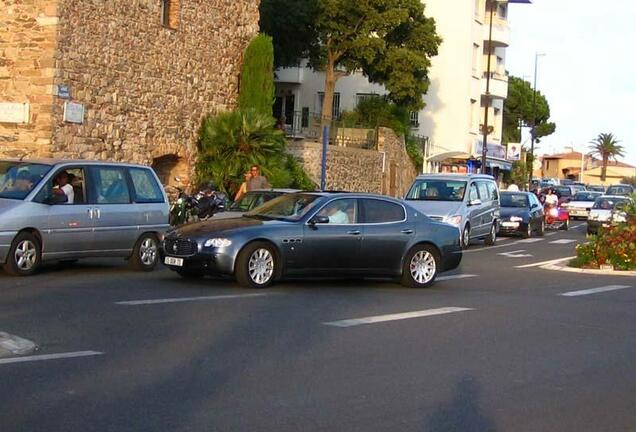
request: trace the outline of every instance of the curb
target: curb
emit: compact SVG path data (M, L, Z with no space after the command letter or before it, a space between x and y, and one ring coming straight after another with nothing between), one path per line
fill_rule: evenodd
M29 340L4 332L0 332L0 358L18 355L24 355L29 354L36 350L37 348L36 344Z
M611 270L589 269L583 269L571 267L564 265L553 264L549 264L540 267L540 268L548 270L569 272L573 273L586 274L596 275L617 276L636 276L636 271L621 271Z

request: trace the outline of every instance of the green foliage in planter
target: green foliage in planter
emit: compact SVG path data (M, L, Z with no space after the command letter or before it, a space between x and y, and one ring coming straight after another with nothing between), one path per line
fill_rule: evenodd
M600 265L609 264L613 265L616 270L636 270L636 206L632 205L627 208L627 221L611 227L600 229L597 236L593 236L588 244L576 246L577 257L573 263L574 266L591 268L598 268Z

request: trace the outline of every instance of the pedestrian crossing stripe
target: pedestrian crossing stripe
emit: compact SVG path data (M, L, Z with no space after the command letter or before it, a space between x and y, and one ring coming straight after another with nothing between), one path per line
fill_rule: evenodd
M551 241L550 244L568 244L577 242L577 240L573 239L561 239L559 240Z

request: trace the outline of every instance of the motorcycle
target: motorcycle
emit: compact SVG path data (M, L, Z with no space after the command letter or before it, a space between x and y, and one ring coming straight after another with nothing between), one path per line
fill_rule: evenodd
M565 209L557 205L549 204L544 205L544 215L545 227L547 228L567 231L569 228L569 212Z
M195 198L198 204L196 208L196 214L200 220L206 220L210 218L216 213L225 211L227 198L225 194L207 189L198 192L195 196Z
M175 226L197 221L197 209L199 205L198 201L196 198L185 193L183 189L176 187L175 188L178 192L178 197L172 204L170 208L169 219L170 226Z

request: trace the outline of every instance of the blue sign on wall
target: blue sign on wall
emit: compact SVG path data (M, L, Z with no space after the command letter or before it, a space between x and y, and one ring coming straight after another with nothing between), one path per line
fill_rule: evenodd
M57 96L64 99L69 99L70 97L70 87L66 85L58 85L57 88Z

